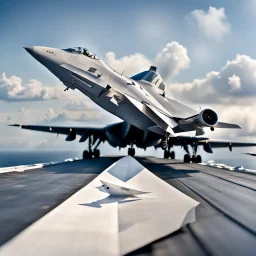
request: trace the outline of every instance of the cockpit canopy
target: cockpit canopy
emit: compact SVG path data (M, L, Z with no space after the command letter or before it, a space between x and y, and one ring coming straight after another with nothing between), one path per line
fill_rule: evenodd
M163 83L163 79L161 77L156 71L156 67L151 66L149 70L145 71L144 71L133 76L130 78L136 81L140 81L139 80L148 82L149 83L153 86L158 88L162 90L166 89L165 88L165 84Z
M65 49L64 50L69 52L78 54L82 54L90 58L98 60L99 58L94 53L87 49L82 47L75 47L71 48Z

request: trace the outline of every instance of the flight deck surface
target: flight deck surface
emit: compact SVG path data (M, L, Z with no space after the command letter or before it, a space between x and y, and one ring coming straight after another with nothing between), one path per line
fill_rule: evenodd
M253 255L256 249L256 223L255 219L256 207L256 176L224 170L196 164L185 164L177 160L170 160L151 157L136 157L140 163L157 176L187 195L198 201L200 205L196 208L196 222L190 224L170 235L132 252L131 255L240 255ZM84 160L64 163L28 171L0 174L0 228L0 245L2 245L33 223L91 181L111 164L117 161L121 157L103 157L99 159ZM169 213L172 214L172 208Z

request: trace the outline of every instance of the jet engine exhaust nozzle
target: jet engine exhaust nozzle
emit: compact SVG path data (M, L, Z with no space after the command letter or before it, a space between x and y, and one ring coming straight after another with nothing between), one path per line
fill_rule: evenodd
M202 111L201 111L199 115L198 116L198 122L203 126L209 127L213 127L217 125L218 121L218 116L216 112L210 109L206 109Z

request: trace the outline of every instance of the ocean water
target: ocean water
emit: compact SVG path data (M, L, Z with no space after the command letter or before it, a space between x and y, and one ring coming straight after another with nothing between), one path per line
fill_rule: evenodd
M56 161L62 161L68 158L82 158L82 151L46 151L48 150L40 151L36 150L34 151L0 151L0 167L7 167L11 166L33 164L38 163L42 163ZM216 150L214 154L202 154L203 161L212 160L219 163L223 163L234 167L242 165L246 168L256 170L256 157L245 155L240 152L227 153L227 150ZM152 151L148 152L140 151L139 150L138 155L149 155L153 156L162 157L162 150L157 151ZM184 152L177 152L176 157L182 159ZM124 155L126 154L125 150L120 152L116 151L112 154L114 155L120 154ZM105 152L105 156L108 152Z
M6 151L0 151L0 167L6 167L20 165L25 165L39 163L43 163L55 161L60 161L64 160L68 158L81 158L81 152L63 151L10 151L4 152Z

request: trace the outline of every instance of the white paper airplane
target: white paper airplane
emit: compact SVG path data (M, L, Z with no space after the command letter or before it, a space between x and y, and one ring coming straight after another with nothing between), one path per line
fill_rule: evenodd
M124 185L118 185L104 181L100 180L103 185L103 187L107 193L108 193L112 196L134 196L143 194L147 194L151 192L145 192L130 188Z

